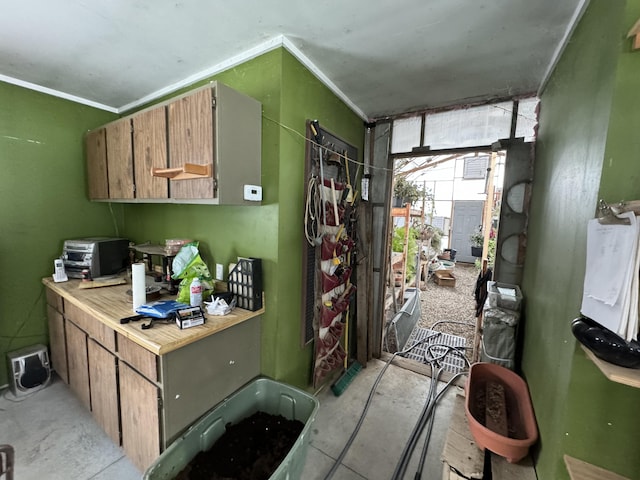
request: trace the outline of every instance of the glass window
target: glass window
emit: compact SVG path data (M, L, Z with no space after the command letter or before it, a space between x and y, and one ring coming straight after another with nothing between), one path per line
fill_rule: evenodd
M539 99L534 97L534 98L523 99L519 101L515 137L524 137L524 140L528 142L535 140L535 130L538 122L537 113L537 108L539 103Z
M500 139L509 138L510 133L512 110L512 101L489 105L485 105L463 109L427 114L425 119L424 136L424 146L428 146L432 149L443 149L489 145Z
M420 146L420 136L422 121L421 116L404 118L393 121L392 136L391 153L396 153L411 152L414 147Z

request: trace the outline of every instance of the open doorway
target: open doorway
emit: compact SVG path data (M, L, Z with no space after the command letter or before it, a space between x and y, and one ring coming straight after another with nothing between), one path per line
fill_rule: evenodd
M504 174L505 151L489 152L471 149L460 153L400 158L394 162L393 185L394 198L390 212L391 234L391 273L386 293L385 312L388 327L385 333L384 351L393 353L429 335L438 333L438 341L463 348L469 361L473 361L476 327L476 301L473 292L484 261L489 268L493 268ZM449 359L450 373L456 373L464 360L451 355ZM408 358L420 361L424 351L419 348L417 354L408 353ZM416 304L408 303L412 295L417 293Z
M517 283L523 266L526 243L527 192L532 178L533 143L537 121L538 100L534 97L492 104L407 115L376 124L373 132L371 166L377 176L384 173L388 186L386 190L388 210L382 212L380 202L373 206L373 223L388 226L379 234L373 233L374 244L386 245L378 259L374 258L374 294L382 319L380 325L381 353L402 350L414 330L410 321L407 326L390 324L390 317L410 317L416 314L418 304L434 306L434 295L429 291L424 299L423 293L431 288L450 293L463 286L462 271L469 272L470 283L462 293L464 301L445 298L446 307L437 314L427 314L432 325L441 321L449 321L458 305L465 304L468 308L464 321L472 332L478 329L475 300L473 290L482 268L494 263L504 266L501 273L509 283ZM393 208L391 198L398 177L413 184L424 193L422 198ZM417 249L404 249L399 257L393 240L413 238L420 242ZM522 199L516 223L513 208L503 215L503 198ZM461 185L475 185L472 195L461 195ZM435 275L442 265L453 275ZM477 345L471 339L466 342L470 351ZM482 247L482 253L471 253L472 247ZM411 293L418 291L417 300L411 303ZM398 229L405 230L404 236L398 234ZM451 170L446 177L441 170Z

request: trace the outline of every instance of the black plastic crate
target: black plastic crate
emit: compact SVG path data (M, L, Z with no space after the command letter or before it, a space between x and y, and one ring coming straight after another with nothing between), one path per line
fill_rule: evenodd
M261 309L263 304L262 269L261 259L255 258L241 258L230 272L228 276L228 291L234 293L238 307L252 311L256 311Z

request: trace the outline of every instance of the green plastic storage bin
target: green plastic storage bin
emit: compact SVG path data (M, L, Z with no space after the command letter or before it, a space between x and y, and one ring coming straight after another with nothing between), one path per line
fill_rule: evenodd
M274 415L281 415L291 420L298 420L304 423L303 429L289 452L277 469L271 476L269 480L296 480L301 478L310 437L310 431L319 406L318 399L294 387L266 378L257 378L238 390L215 407L189 428L181 437L168 447L146 471L143 478L147 480L166 480L173 479L199 452L209 450L225 432L225 424L236 423L258 411Z

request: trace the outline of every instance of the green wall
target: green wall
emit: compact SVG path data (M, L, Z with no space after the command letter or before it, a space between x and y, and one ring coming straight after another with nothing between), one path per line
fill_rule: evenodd
M262 257L266 312L262 322L262 374L304 388L310 385L312 347L300 346L301 298L301 271L303 232L305 119L318 119L322 125L348 140L362 150L364 134L363 122L289 53L280 48L196 84L193 88L212 80L218 80L260 101L263 107L262 134L262 170L263 204L259 206L234 206L127 204L124 208L126 236L136 242L163 242L165 238L186 237L199 240L203 259L211 268L216 263L228 264L238 256Z
M640 0L629 1L625 13L625 1L592 0L541 97L540 125L537 146L527 254L523 290L526 300L523 370L529 384L541 436L536 469L540 480L569 479L563 460L564 453L635 479L640 478L640 457L636 454L640 440L640 423L637 419L640 390L609 382L586 357L571 334L569 322L579 314L585 266L586 224L594 215L599 197L611 201L640 198L637 161L640 151L637 133L640 121L636 80L640 59L640 53L630 54L626 33L640 14Z
M61 255L63 239L92 235L116 235L108 204L92 204L86 200L84 156L81 138L85 131L116 118L113 114L9 84L0 82L0 222L0 326L0 386L8 382L5 358L7 352L38 343L48 343L44 291L40 279L53 273L53 260ZM114 215L119 216L121 209L114 206Z
M87 200L82 136L86 131L115 119L116 115L8 84L0 83L0 194L1 202L0 264L3 283L0 306L0 355L23 346L47 342L46 311L41 278L53 272L53 259L61 254L63 239L95 235L120 235L133 241L161 243L167 238L187 237L199 240L201 255L212 269L215 263L227 264L239 255L263 258L266 312L262 324L262 373L303 388L310 386L312 348L300 346L301 298L301 264L303 233L304 164L306 119L318 119L323 127L352 143L362 152L364 129L362 120L355 114L287 51L279 48L188 88L194 88L215 79L259 100L263 106L262 137L262 172L263 202L261 206L215 206L199 205L92 203ZM5 361L0 363L0 385L8 383Z

